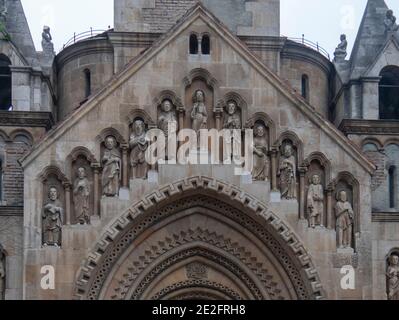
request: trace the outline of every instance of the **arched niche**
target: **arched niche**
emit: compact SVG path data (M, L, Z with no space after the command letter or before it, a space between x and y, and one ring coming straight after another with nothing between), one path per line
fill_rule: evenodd
M156 124L152 119L150 115L145 111L141 109L138 108L136 109L131 110L128 116L128 120L129 128L130 128L129 132L131 132L131 128L133 124L137 119L141 119L146 125L147 128L150 129L156 128ZM154 100L155 104L157 108L158 109L161 104L162 101L157 98L158 99Z
M391 288L392 284L391 286L390 280L391 276L390 275L392 271L391 270L391 269L396 267L392 266L392 260L393 256L399 257L399 247L390 250L388 254L385 259L385 263L386 285L386 289L388 300L397 300L399 299L399 295L397 293L395 298L390 296ZM396 287L395 285L395 289L397 290ZM395 270L394 268L393 273Z
M291 131L286 131L281 134L279 138L275 144L276 147L281 149L286 143L290 142L294 148L296 155L298 163L298 166L303 163L304 159L303 150L303 143L296 133L295 133Z
M70 181L62 171L56 166L50 165L43 170L39 177L42 187L42 208L48 203L49 199L49 192L52 187L56 188L58 193L58 199L62 205L64 210L63 224L66 224L69 220L69 216L70 212L68 209L70 205L70 191L71 185Z
M238 111L240 115L242 126L247 122L248 118L248 107L247 103L238 93L234 92L230 92L225 95L223 99L218 102L217 109L218 109L222 112L225 118L227 115L227 109L226 111L227 106L230 102L234 102L234 103L237 107Z
M351 173L347 172L340 172L336 178L330 183L329 188L331 190L333 190L334 194L332 201L333 201L332 208L336 206L338 194L342 191L346 191L348 196L348 200L352 205L354 213L354 233L357 233L361 231L360 226L360 187L359 183L355 177ZM332 224L334 229L336 226L335 209L333 209L333 216L334 218ZM356 244L353 239L354 248Z
M245 125L245 128L252 129L254 128L256 123L260 123L264 124L267 129L268 133L269 149L273 146L277 138L276 127L274 121L265 113L260 112L255 114L248 120L247 121Z
M217 102L220 96L218 82L206 69L198 68L193 70L184 78L182 82L183 84L182 95L184 98L184 103L186 107L186 115L184 121L184 128L192 128L192 123L191 114L194 103L196 91L200 90L204 92L205 98L205 105L207 106L208 120L208 129L216 128L216 120L214 114L217 106Z
M322 152L315 152L310 155L307 158L304 162L303 166L306 167L305 186L305 196L304 198L306 202L305 204L306 216L309 220L309 211L308 194L310 185L312 184L313 178L316 175L320 177L320 183L323 187L324 193L324 209L322 223L323 226L328 226L328 213L327 202L326 191L328 186L331 182L331 163Z
M95 171L99 166L99 162L94 156L87 148L83 147L76 147L67 158L68 168L68 176L72 178L70 179L71 183L71 224L79 224L78 215L76 207L76 200L75 198L78 194L79 175L79 171L81 168L85 170L86 178L89 182L90 195L89 198L89 215L91 216L95 215L95 204L98 200L98 190L99 186L98 180L95 176ZM94 184L97 183L97 186Z

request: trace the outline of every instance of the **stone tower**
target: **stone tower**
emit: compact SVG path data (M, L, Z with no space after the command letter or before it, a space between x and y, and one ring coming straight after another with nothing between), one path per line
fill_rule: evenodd
M202 0L201 2L227 26L234 33L240 36L279 36L280 30L280 0ZM115 31L126 32L146 32L163 33L171 28L198 0L131 0L115 0L114 5L115 19L114 17Z

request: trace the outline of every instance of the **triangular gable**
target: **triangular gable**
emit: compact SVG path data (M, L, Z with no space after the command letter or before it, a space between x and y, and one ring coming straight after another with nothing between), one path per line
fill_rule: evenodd
M167 33L163 36L150 48L141 55L132 60L119 74L114 76L106 86L94 96L84 105L69 116L66 120L53 130L21 160L22 165L25 167L38 156L41 152L47 148L59 137L65 133L98 104L111 94L144 66L174 39L197 19L200 18L217 34L228 44L253 68L261 75L279 92L297 107L310 120L331 138L335 141L358 163L366 170L371 173L374 171L375 167L339 130L317 113L315 109L304 101L296 92L274 73L234 35L207 9L202 4L198 3Z
M387 39L386 43L382 49L378 53L374 61L370 66L368 70L365 72L365 76L378 76L382 68L389 65L399 65L399 42L393 34L389 39ZM388 53L392 47L396 52L396 54Z

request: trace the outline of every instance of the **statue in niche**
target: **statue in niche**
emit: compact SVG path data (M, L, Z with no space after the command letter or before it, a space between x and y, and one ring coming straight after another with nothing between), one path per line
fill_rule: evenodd
M352 247L353 223L354 219L354 213L353 208L351 204L348 200L348 196L346 191L340 191L337 195L337 202L335 208L335 213L337 221L336 224L336 229L338 237L337 238L337 245L339 249L344 249Z
M75 214L78 220L79 224L83 225L90 223L90 198L91 192L90 183L87 177L85 168L79 168L78 171L77 178L75 181L73 190Z
M239 161L241 156L241 149L240 145L241 141L241 133L237 134L239 133L235 130L241 130L242 126L240 114L238 110L237 104L233 101L231 101L227 104L223 127L223 128L231 133L225 137L226 149L233 153L233 157ZM225 151L225 160L231 160L231 154L227 154Z
M268 148L268 144L266 134L266 130L263 124L257 124L254 129L254 147L253 151L254 155L254 165L252 175L253 181L267 181L269 178L269 169Z
M340 43L335 50L334 54L335 58L335 61L344 61L347 55L347 50L348 44L347 39L345 34L342 34L340 37Z
M399 256L395 254L394 254L389 257L389 265L387 271L387 275L388 295L388 299L391 300L399 300Z
M297 172L296 159L294 155L292 145L288 144L283 147L283 153L280 160L279 170L278 174L280 183L280 187L281 195L282 199L289 200L297 199Z
M324 207L324 189L321 183L321 179L319 175L313 175L310 182L307 199L307 203L308 215L311 229L317 226L323 227Z
M102 173L102 178L103 196L110 197L115 197L119 195L120 186L121 178L121 166L122 162L121 158L121 154L117 147L117 142L114 136L110 136L105 139L105 148L104 155L102 159L103 172Z
M0 301L5 299L5 293L6 283L5 281L6 277L5 256L5 255L0 244Z
M197 134L198 137L199 135L199 131L202 129L208 129L208 117L207 108L205 104L205 94L202 90L198 90L195 92L194 99L194 105L191 114L192 124L192 128Z
M42 46L43 52L51 54L54 54L54 46L52 42L52 37L50 31L50 27L46 26L43 27L42 38Z
M148 148L148 142L146 138L145 123L141 120L136 120L133 125L133 131L130 137L130 141L129 142L131 150L131 156L132 178L135 179L146 179L148 172L148 165L146 161L146 152Z
M164 100L161 106L161 113L158 120L158 128L164 132L166 139L169 137L170 133L174 133L176 132L178 127L176 114L173 110L173 106L171 101L169 100Z
M384 20L385 30L386 28L386 33L389 33L393 32L398 31L399 27L397 24L396 26L396 18L394 15L392 10L388 10L386 14L386 16Z
M53 246L57 247L61 246L62 219L64 212L61 202L59 200L58 190L54 187L50 187L48 195L49 200L43 209L42 219L43 221L43 242L44 246Z

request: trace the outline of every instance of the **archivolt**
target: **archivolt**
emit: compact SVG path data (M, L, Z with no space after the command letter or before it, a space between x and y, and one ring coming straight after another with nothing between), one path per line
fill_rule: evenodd
M76 284L75 295L77 299L99 299L102 288L110 272L120 257L128 250L131 242L146 230L181 209L176 203L189 197L202 201L200 205L208 205L219 212L251 232L266 245L279 261L290 278L300 299L323 299L324 295L319 277L309 255L299 240L286 224L282 221L262 203L250 195L242 191L237 187L208 177L192 177L166 186L145 197L129 209L108 228L80 270ZM192 202L186 204L192 206ZM204 196L201 200L200 194Z

